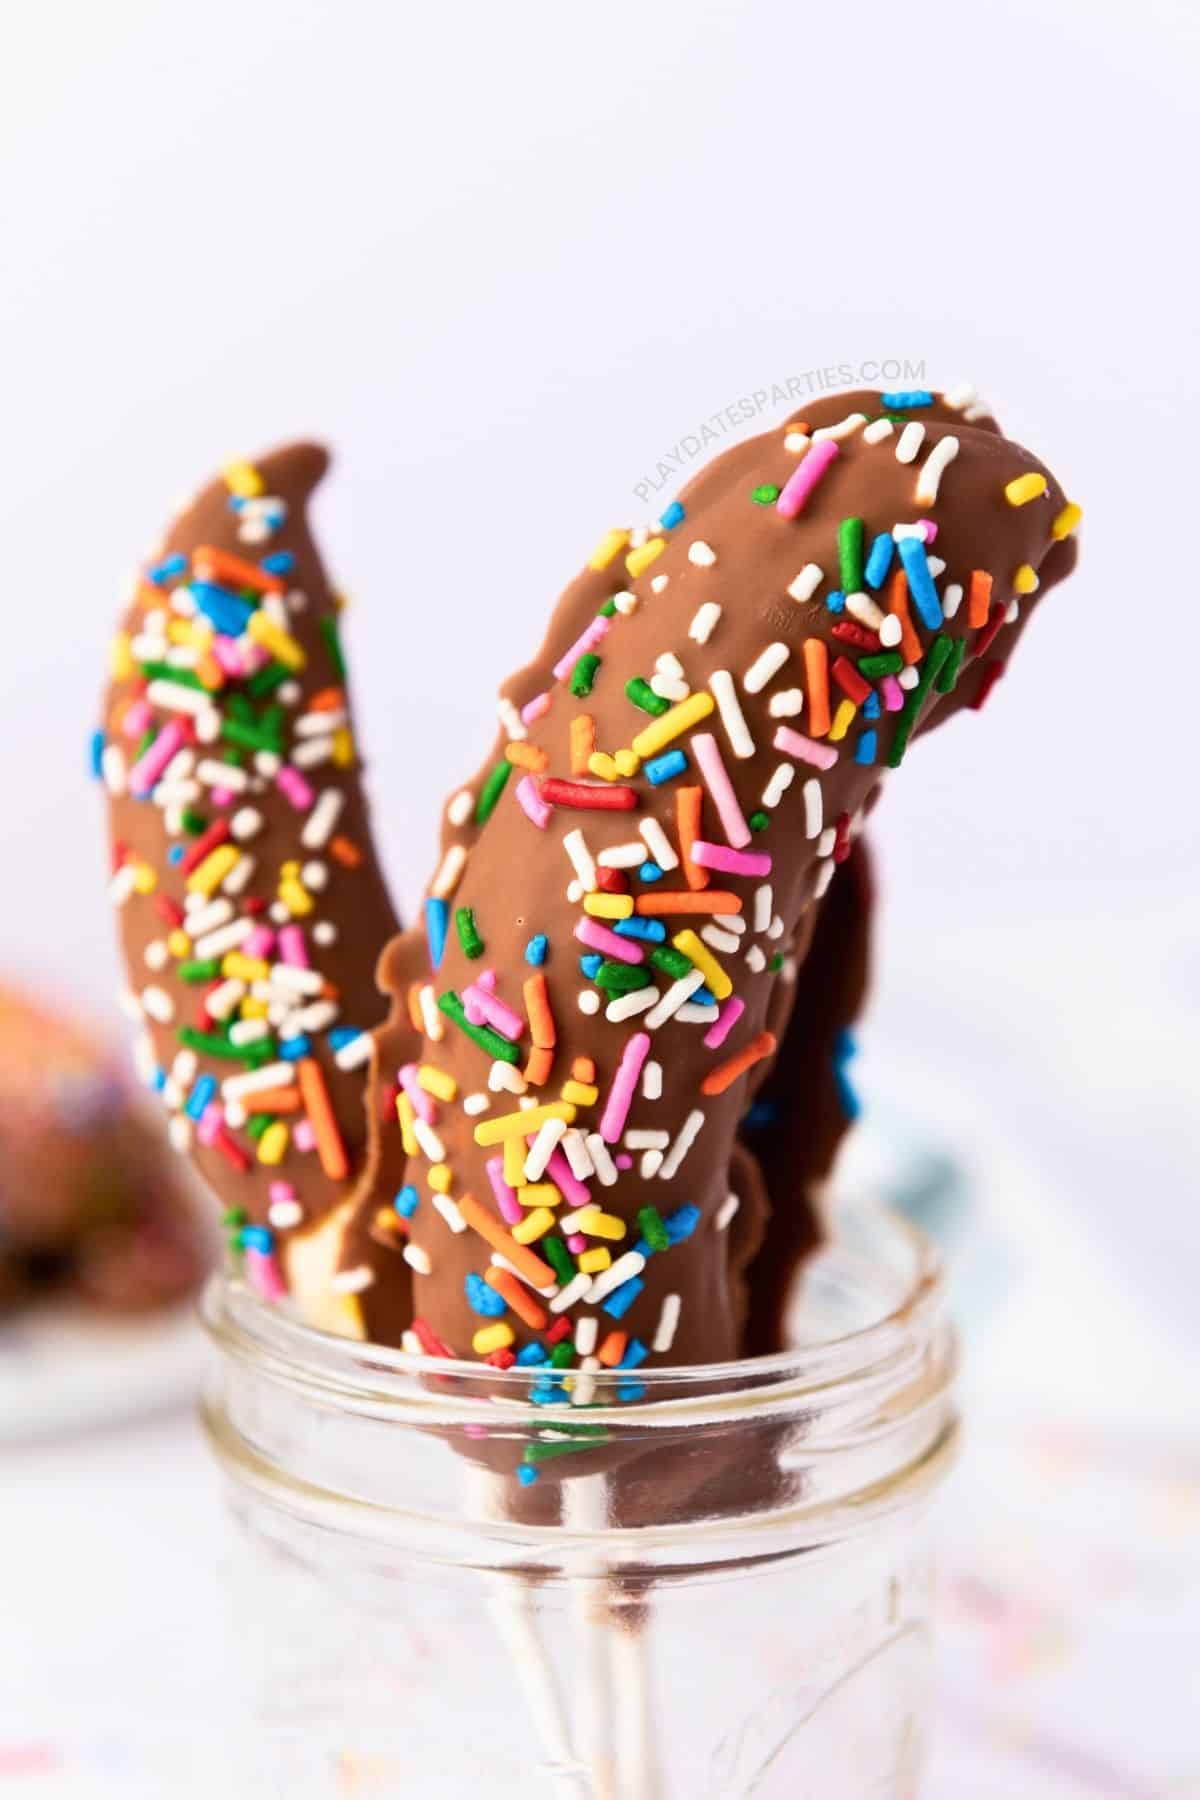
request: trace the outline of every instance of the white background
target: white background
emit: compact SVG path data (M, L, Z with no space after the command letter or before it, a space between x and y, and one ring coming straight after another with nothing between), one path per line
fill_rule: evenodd
M988 713L959 721L913 756L877 818L885 884L876 1008L867 1035L883 1065L943 1060L1001 1131L1041 1165L1062 1264L1114 1284L1086 1345L1101 1390L1135 1338L1168 1360L1193 1346L1197 1199L1192 1131L1200 988L1193 904L1200 853L1191 762L1197 687L1195 172L1200 13L1171 1L1015 0L1003 7L647 4L396 7L276 0L184 7L110 0L6 9L0 72L0 437L2 969L110 1012L118 975L101 887L101 802L84 773L105 644L126 570L163 522L169 501L224 460L300 433L322 436L340 459L318 505L327 557L356 602L348 633L385 857L410 908L431 860L439 800L488 742L496 680L534 647L554 596L607 524L644 516L631 490L689 430L742 395L824 366L890 356L922 360L934 386L971 378L1086 508L1081 572L1049 602ZM1080 1318L1042 1306L1034 1348L1047 1374L1079 1355Z

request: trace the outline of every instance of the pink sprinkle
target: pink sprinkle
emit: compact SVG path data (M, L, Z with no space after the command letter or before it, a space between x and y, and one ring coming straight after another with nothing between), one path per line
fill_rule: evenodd
M214 1147L223 1131L223 1113L220 1105L214 1102L206 1107L197 1125L197 1138L204 1147Z
M935 521L923 518L917 522L923 527L924 539L927 546L931 546L937 538L938 526Z
M172 759L188 741L188 729L182 721L174 719L168 722L129 771L128 783L130 791L137 797L145 797L152 789Z
M574 1255L582 1254L588 1247L588 1239L582 1234L576 1233L569 1236L566 1240L568 1248Z
M274 948L276 933L270 926L258 925L253 928L243 941L241 947L244 954L251 957L265 959L272 954Z
M716 1021L704 1035L703 1042L707 1048L716 1049L723 1044L730 1031L745 1010L745 1002L735 995L729 997L721 1007Z
M519 781L516 788L516 797L524 812L539 829L545 829L552 815L553 808L542 800L532 776L527 773Z
M698 866L730 874L757 877L770 875L772 867L771 854L739 851L699 840L692 844L691 858Z
M697 762L730 844L738 849L750 843L752 834L738 802L715 737L709 733L695 733L690 741Z
M503 1180L503 1158L499 1156L487 1159L485 1166L500 1211L507 1224L518 1224L523 1216L523 1210L513 1189Z
M613 1079L606 1105L598 1127L604 1143L611 1144L618 1142L622 1134L643 1065L650 1049L651 1041L649 1033L637 1032L628 1039Z
M314 791L299 770L286 764L281 767L276 776L276 784L296 810L307 810L312 807L315 799Z
M810 446L780 493L776 502L776 510L782 517L790 519L796 517L821 478L839 454L839 445L835 440L827 439Z
M237 797L231 789L220 787L215 787L209 792L213 804L219 807L229 807Z
M639 965L645 961L644 951L634 942L617 934L589 916L584 916L576 924L574 934L577 940L592 949L629 964Z
M153 721L153 708L143 695L131 705L125 715L122 728L125 735L131 738L140 738Z
M520 715L523 723L529 725L535 722L549 710L551 702L551 694L547 691L543 691L528 702L522 707Z
M279 928L279 942L280 960L290 966L308 968L310 965L302 927L292 923Z
M820 743L785 726L780 726L775 734L774 747L796 759L822 770L828 770L838 761L838 752L831 746Z
M563 1151L556 1147L547 1161L547 1172L566 1200L576 1207L590 1203L591 1193L588 1187L574 1175Z
M211 647L218 664L226 675L237 678L247 674L246 660L237 641L219 633L213 638Z
M285 1204L294 1202L296 1198L296 1192L294 1186L289 1182L281 1180L276 1180L269 1183L268 1190L268 1196L271 1204Z
M593 620L568 651L555 665L553 671L555 679L561 682L567 680L580 656L591 651L601 642L608 632L610 623L608 618L598 616Z
M278 1262L273 1253L268 1253L252 1247L247 1247L244 1259L244 1269L247 1280L261 1298L273 1302L286 1298L287 1291Z
M896 712L902 710L904 703L904 691L895 675L889 675L882 678L881 685L885 710L889 712Z
M621 1152L614 1159L614 1163L617 1168L623 1172L626 1172L633 1167L633 1156L626 1152Z
M471 1023L476 1025L489 1024L511 1041L517 1041L524 1032L526 1023L523 1017L480 984L473 982L464 989L462 995L467 1016Z
M310 1122L306 1119L302 1119L292 1126L292 1141L296 1148L302 1152L310 1152L315 1148L316 1142L315 1132Z
M419 1084L416 1065L411 1062L402 1066L398 1071L398 1078L413 1107L414 1112L423 1122L431 1126L435 1124L437 1113L436 1106L432 1098Z

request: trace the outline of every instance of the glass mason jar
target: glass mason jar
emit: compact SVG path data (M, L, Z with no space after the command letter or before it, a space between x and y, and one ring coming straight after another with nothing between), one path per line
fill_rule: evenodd
M922 1519L955 1442L954 1336L944 1317L941 1270L924 1239L893 1217L867 1211L839 1220L836 1238L809 1265L796 1313L794 1350L726 1365L597 1373L592 1386L551 1406L530 1403L532 1371L426 1359L312 1332L233 1281L213 1281L206 1318L218 1351L204 1417L240 1523L233 1560L228 1792L261 1796L574 1796L581 1800L685 1800L742 1795L897 1800L916 1794L927 1726L932 1565Z

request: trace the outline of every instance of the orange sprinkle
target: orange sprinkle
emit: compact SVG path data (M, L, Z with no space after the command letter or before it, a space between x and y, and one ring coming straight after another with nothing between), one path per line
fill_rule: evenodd
M920 639L912 623L909 607L907 578L902 570L896 570L890 581L888 610L900 620L902 632L900 650L906 664L912 665L920 661L924 654Z
M980 629L988 623L993 581L990 573L982 570L971 570L968 593L968 624L971 629Z
M814 738L820 738L828 733L831 721L829 706L828 657L827 647L822 639L810 636L804 643L803 654L808 692L807 733Z
M555 1023L550 1004L545 975L539 971L526 979L523 985L523 995L531 1032L531 1041L536 1048L548 1050L553 1049L557 1040Z
M690 854L692 845L702 836L702 814L703 790L700 786L676 788L676 817L682 865L689 888L699 890L707 887L710 879L709 872L694 863Z
M535 1331L543 1330L548 1321L548 1313L526 1287L508 1271L493 1266L486 1271L484 1278L488 1285L501 1295L511 1310L528 1326Z
M282 593L286 591L286 583L283 577L265 571L257 565L231 552L203 544L192 552L192 569L201 580L214 577L217 581L251 589L256 592Z
M224 686L226 678L225 673L212 652L206 652L196 663L195 672L207 691L216 693Z
M620 1362L625 1353L628 1339L627 1333L620 1331L609 1331L596 1353L599 1361L603 1366L614 1367Z
M279 1114L295 1112L300 1109L301 1099L299 1091L293 1087L281 1087L253 1093L246 1097L246 1109L248 1113L262 1113Z
M706 1075L700 1085L700 1092L707 1096L716 1096L726 1091L740 1075L760 1061L773 1054L777 1040L773 1033L765 1031L742 1050L720 1064Z
M306 703L306 711L332 711L344 708L346 698L344 689L338 687L330 687L319 691L311 696Z
M674 891L643 894L638 897L635 904L635 912L642 916L669 916L679 914L736 914L742 911L743 904L740 897L728 891L712 890L703 894Z
M535 1045L531 1047L523 1074L527 1083L537 1086L543 1086L549 1080L553 1069L554 1053L552 1048Z
M570 764L571 773L577 776L589 774L589 760L595 750L595 722L591 714L579 714L572 719L569 730Z
M584 1083L593 1083L595 1079L595 1061L589 1056L579 1056L574 1059L571 1066L572 1079Z
M409 985L407 996L407 1006L410 1023L419 1034L423 1035L425 1028L424 1014L421 1006L420 997L421 983L415 982Z
M473 1194L464 1193L458 1202L460 1212L467 1225L510 1262L522 1277L537 1289L553 1285L556 1280L555 1271L525 1246L521 1245L504 1227L499 1220L480 1204Z
M302 1058L297 1065L298 1083L307 1118L314 1131L318 1156L323 1171L331 1181L344 1181L350 1173L349 1163L320 1065L313 1058Z
M548 767L549 759L545 750L536 745L515 741L507 744L505 752L506 760L512 765L538 773L542 772Z
M329 846L331 855L343 866L352 869L361 866L363 858L360 849L344 836L338 835L332 838Z

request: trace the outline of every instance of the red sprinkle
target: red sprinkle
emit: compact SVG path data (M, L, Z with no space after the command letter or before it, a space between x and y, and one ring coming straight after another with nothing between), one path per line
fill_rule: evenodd
M845 862L849 856L851 847L850 838L850 816L848 812L842 812L836 820L835 837L833 853L833 860L835 864L840 864Z
M218 819L197 838L183 856L179 865L181 872L187 874L193 871L211 851L229 839L230 835L230 826L226 819Z
M411 1323L411 1328L426 1355L451 1359L453 1353L436 1335L425 1321L419 1317L414 1317Z
M567 1336L571 1328L570 1323L565 1315L561 1315L543 1335L543 1342L553 1347Z
M857 706L861 706L871 692L870 685L853 664L842 655L833 660L831 672L834 680L845 695Z
M997 606L993 611L988 623L981 631L974 648L974 656L985 655L1005 622L1005 607Z
M238 1172L245 1172L251 1167L251 1158L241 1147L222 1130L217 1130L212 1139L212 1144Z
M629 889L629 882L627 877L621 870L599 866L596 871L598 888L602 891L613 893L627 893Z
M488 1354L484 1359L488 1364L501 1370L506 1370L512 1367L516 1360L514 1353L509 1348L500 1348Z
M572 782L556 778L547 778L540 783L540 797L549 804L592 810L632 810L638 805L638 796L633 788L618 784L592 785Z
M168 896L160 892L153 897L153 905L159 916L172 928L177 928L183 925L185 916L183 908L175 901Z
M996 684L1006 671L1006 664L1003 660L994 659L985 666L982 674L978 692L971 704L973 710L981 710Z
M832 626L832 635L840 641L866 651L879 651L882 647L878 634L853 621L841 619Z

